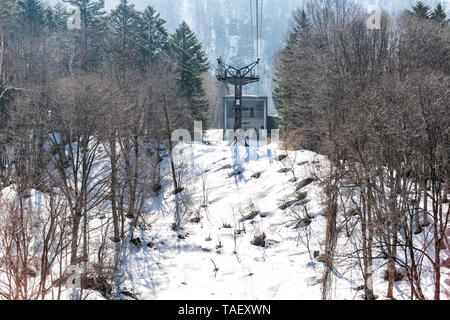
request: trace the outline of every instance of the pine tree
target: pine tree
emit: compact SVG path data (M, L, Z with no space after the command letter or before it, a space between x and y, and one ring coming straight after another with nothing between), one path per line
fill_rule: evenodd
M413 11L411 12L409 12L415 16L427 19L431 17L430 16L431 7L425 4L421 1L418 1L415 6L412 7Z
M432 12L430 16L432 20L442 24L443 23L446 21L447 16L445 11L441 4L439 3L436 7L434 11Z
M119 33L124 40L124 42L130 39L134 39L136 36L138 22L137 19L138 14L133 5L128 3L128 0L121 0L119 5L113 10L108 18L108 20L113 29Z
M54 17L54 13L51 7L49 7L45 9L45 23L50 31L55 31L56 29L56 23Z
M301 32L309 28L310 27L310 23L306 13L306 11L305 9L301 9L303 10L297 12L297 13L294 17L296 24L294 28L294 31L297 32Z
M102 53L104 45L103 41L106 28L104 17L105 13L104 8L104 0L63 0L63 2L70 4L79 8L80 12L80 30L74 30L74 35L76 39L76 43L77 55L76 59L81 69L87 71L93 71L102 62Z
M289 38L286 42L286 50L291 50L291 49L295 44L301 36L304 36L306 31L310 28L310 23L306 13L305 9L300 10L299 8L294 14L294 23L295 23L292 31L289 36Z
M205 98L205 94L201 74L209 70L209 65L206 56L206 52L202 49L202 45L197 38L186 22L183 22L171 37L170 46L170 51L173 58L177 64L179 77L178 79L182 94L190 100L192 110L192 114L195 120L203 121L204 127L208 127L209 111L209 107L208 102Z
M49 31L51 32L55 32L65 30L67 29L67 25L68 13L66 12L66 8L61 2L57 2L53 7L48 7L45 11L45 22Z
M289 122L285 120L287 119L288 115L287 111L285 107L286 106L286 102L288 99L286 96L286 88L280 80L275 78L274 80L275 86L273 93L273 102L276 110L277 110L279 117L280 115L279 126L281 131L285 132L290 129L289 128Z
M293 92L289 72L294 71L290 66L291 61L294 61L295 50L297 44L303 37L307 36L307 32L310 27L310 22L307 16L305 9L298 9L294 14L294 25L288 39L286 41L286 46L282 51L280 57L280 69L277 73L277 77L274 79L275 87L273 93L273 99L274 105L278 113L281 117L280 124L280 129L283 131L287 131L293 129L297 124L292 123L288 113L291 112L287 109L293 98Z
M168 50L168 41L169 35L164 25L166 24L166 20L162 18L158 12L151 6L148 6L139 16L139 26L141 38L145 40L144 44L145 48L142 50L145 63L152 63L159 54L163 51Z
M24 0L18 2L19 10L19 18L18 22L23 29L23 31L33 36L39 35L45 25L44 10L43 3L39 0Z
M121 3L113 10L108 18L109 25L111 26L112 31L116 33L119 40L114 50L118 57L119 58L114 60L119 62L119 68L122 72L128 66L135 66L138 62L136 58L137 52L141 52L144 41L139 37L138 26L138 14L133 4L129 4L127 0L121 0Z

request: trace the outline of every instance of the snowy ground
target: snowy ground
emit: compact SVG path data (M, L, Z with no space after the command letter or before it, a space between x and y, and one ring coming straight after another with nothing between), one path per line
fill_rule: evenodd
M199 206L202 199L198 197L202 188L202 180L198 175L200 170L207 171L207 186L210 190L209 206L201 211L202 220L198 223L187 223L184 230L190 234L183 240L179 240L176 233L169 228L174 219L172 215L167 215L153 224L151 229L143 235L148 242L154 238L155 248L144 247L136 252L125 265L126 275L131 277L132 286L141 298L176 299L298 299L319 298L319 286L312 287L317 275L317 265L312 264L306 248L299 245L298 233L289 222L290 218L278 207L280 201L294 192L293 174L278 172L284 166L282 162L268 158L267 151L275 145L260 149L261 159L243 164L244 171L242 175L235 177L227 177L234 170L226 165L232 165L231 149L224 142L209 146L201 145L193 145L194 162L196 171L189 182L190 190L197 195L197 202ZM310 213L318 217L314 222L319 230L323 230L324 220L321 216L320 189L313 184L304 188L308 193ZM296 163L304 162L299 178L306 178L316 155L306 151L297 153ZM274 242L265 248L255 246L250 243L255 233L264 232L267 236L267 242ZM243 214L248 214L252 211L248 208L251 201L261 214L243 223L237 223ZM174 197L171 193L170 181L167 181L168 186L163 203L173 203ZM233 235L235 229L244 230L237 238L237 254L234 254L234 242ZM262 175L257 179L251 177L257 171ZM224 224L228 224L233 228L223 228ZM222 248L216 249L220 241ZM219 270L214 272L215 264Z
M151 229L141 233L144 245L140 249L132 248L134 254L130 254L124 264L125 283L140 299L320 299L320 279L323 265L312 257L314 251L324 252L325 226L326 222L323 216L323 200L322 189L316 181L300 190L307 193L306 199L292 206L298 213L305 206L313 219L308 228L296 229L291 209L279 210L280 204L292 198L296 186L292 172L282 172L283 167L293 169L298 182L326 170L326 158L309 151L278 151L278 146L274 144L258 149L258 160L244 162L242 175L229 177L234 170L232 148L220 139L221 131L210 135L211 145L193 145L184 149L192 160L185 183L186 193L190 198L193 210L201 204L202 172L207 172L206 185L210 193L208 207L201 209L201 223L188 222L183 233L188 233L185 239L179 239L170 226L174 219L174 197L170 179L165 180L165 193L154 202L163 205L150 214L160 214L161 218L152 224ZM363 283L356 267L344 270L335 269L332 291L335 299L360 299L362 292L355 289ZM383 298L388 285L382 278L382 262L375 270L375 293ZM264 232L267 236L265 248L251 245L254 235ZM396 283L396 296L401 299L408 299L407 283ZM251 202L260 214L254 218L239 224L240 219L252 211ZM234 230L246 230L237 236L235 252ZM348 246L346 237L340 237L339 242L343 247ZM289 154L283 162L276 159L279 154ZM309 251L306 245L306 232L309 232ZM239 152L244 160L246 152L244 148ZM262 174L256 179L251 176L258 172Z
M321 299L319 282L324 266L313 257L314 251L324 252L325 224L322 187L315 181L302 188L300 192L306 193L306 198L283 210L279 206L296 198L295 190L298 182L316 175L320 176L327 170L327 160L322 156L309 151L283 151L274 143L257 149L257 156L247 160L247 151L244 147L239 150L241 165L237 165L233 157L233 149L221 140L222 131L211 131L206 138L211 144L193 144L182 147L185 166L181 184L185 189L179 196L186 202L187 212L192 214L185 217L187 221L181 233L184 239L180 239L171 226L174 221L175 199L169 168L169 158L165 157L162 169L164 176L162 194L149 200L146 205L148 209L144 218L150 226L147 230L136 230L133 236L142 238L142 248L127 242L122 268L123 289L131 292L140 299ZM341 261L334 271L332 289L333 299L361 299L362 292L355 289L363 284L360 273L353 261ZM387 289L387 282L382 279L385 260L375 260L374 293L383 299ZM408 283L402 281L395 284L395 296L399 299L409 299ZM423 286L426 296L433 297L432 270L425 270ZM341 234L338 241L338 251L352 250L348 238ZM305 208L312 219L309 226L299 225L294 212L305 218ZM251 243L256 234L266 234L265 247L256 246ZM445 291L450 289L448 269L443 269L443 300ZM31 196L37 208L43 200L40 192L32 191ZM203 199L203 185L208 195L208 207L201 208ZM3 197L11 198L11 187L2 190ZM191 221L198 209L202 220L196 223ZM91 292L87 299L103 298L99 293ZM237 168L241 168L242 174L229 176ZM258 214L251 219L240 221L253 212ZM279 155L288 155L283 161L278 160ZM66 290L62 297L69 297L70 290Z

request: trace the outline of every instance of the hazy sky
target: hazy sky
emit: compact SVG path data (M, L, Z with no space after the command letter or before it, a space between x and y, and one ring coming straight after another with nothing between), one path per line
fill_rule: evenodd
M164 13L169 13L170 8L175 8L178 10L182 8L184 11L184 17L176 17L176 22L170 23L170 27L177 22L182 18L189 20L189 3L200 1L205 3L208 2L212 4L220 2L222 0L129 0L129 2L135 4L137 9L142 9L149 5L151 5L158 9ZM416 0L355 0L365 5L377 5L389 11L395 12L407 8L412 8L410 7L418 1ZM264 0L265 3L278 3L282 6L287 7L291 10L299 6L307 0ZM421 0L424 2L434 7L438 2L445 6L447 12L450 13L450 0ZM108 10L114 8L121 0L105 0L106 6ZM243 0L227 0L227 4L230 6L234 4L239 4ZM60 0L43 0L47 3L55 3ZM171 19L170 15L166 15L167 20Z
M191 23L192 15L189 9L189 4L197 2L216 4L222 3L222 0L129 0L129 2L135 4L137 9L142 9L149 5L153 6L161 12L168 21L168 25L169 29L173 29L177 25L183 20ZM364 5L376 5L394 14L404 9L409 8L417 2L417 0L359 0L358 2ZM286 10L291 11L302 5L302 4L308 0L264 0L265 4L278 4ZM438 3L441 3L445 6L448 13L450 14L450 0L421 0L433 7ZM226 2L227 6L237 5L245 5L246 9L248 1L246 0L227 0ZM105 0L108 9L115 7L121 0ZM178 15L171 16L171 10L183 11L182 16Z

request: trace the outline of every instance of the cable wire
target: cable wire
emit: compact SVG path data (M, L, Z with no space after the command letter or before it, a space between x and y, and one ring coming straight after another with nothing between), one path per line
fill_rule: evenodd
M107 25L114 31L124 36L149 52L151 52L150 49L145 46L145 44L146 44L152 47L157 48L156 46L151 44L144 41L144 44L129 36L125 33L122 32L118 30L114 27L113 28L112 23L107 22ZM189 72L202 73L199 70L192 68L178 65L176 62L172 61L172 57L170 56L166 53L162 51L161 50L160 54L165 54L168 58L162 60L164 60L172 64L178 68L182 69ZM138 35L137 35L123 24L121 24L122 27L126 29L135 36L137 36L137 38L142 38ZM192 58L194 57L190 55L188 55Z

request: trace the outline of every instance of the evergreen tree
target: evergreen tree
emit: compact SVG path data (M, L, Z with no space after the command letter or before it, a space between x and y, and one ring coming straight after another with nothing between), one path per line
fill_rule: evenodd
M274 105L277 112L280 117L279 124L280 129L283 133L290 129L289 128L289 122L287 121L286 120L288 116L288 112L285 108L286 102L288 99L286 96L286 89L287 89L280 80L275 78L274 80L275 86L273 93L273 97L272 95Z
M310 27L310 23L306 13L306 10L304 9L300 10L302 11L297 12L297 13L294 17L296 24L294 28L294 31L297 32L301 32L309 28Z
M209 68L206 56L206 52L202 49L202 45L197 38L186 22L183 22L171 37L170 46L170 51L172 56L177 63L179 76L178 79L182 93L186 97L190 100L192 110L192 114L195 119L204 123L204 127L208 127L209 111L209 107L208 102L205 98L205 92L203 86L202 73L207 72Z
M112 31L116 33L119 40L115 48L116 57L115 61L119 61L119 70L124 71L127 66L133 66L137 64L136 53L141 51L144 41L139 37L138 26L138 14L133 4L129 4L127 0L121 0L121 3L113 10L108 18L109 25L112 27Z
M137 19L138 15L137 11L134 9L134 5L128 3L128 0L121 0L119 5L113 10L111 12L108 20L113 28L115 30L119 33L124 41L128 41L126 36L133 39L136 35L138 23Z
M139 14L139 26L141 38L145 40L144 45L146 49L142 48L143 57L145 62L149 63L153 62L158 55L163 51L168 49L168 41L169 35L164 25L166 24L166 20L162 18L158 12L151 6L148 6L143 12Z
M18 21L24 32L28 33L29 35L36 36L42 31L44 26L45 26L44 9L42 2L39 0L23 0L18 2L19 10L19 19Z
M286 50L291 50L292 46L294 46L300 37L305 35L306 31L310 28L310 23L306 13L305 9L300 10L299 8L294 14L294 26L292 31L289 36L289 38L286 42Z
M418 1L415 6L412 7L413 11L411 12L409 12L415 16L427 19L431 17L430 16L431 7L425 4L421 1Z
M45 23L50 31L55 31L56 29L56 23L54 17L54 13L51 7L49 7L45 9Z
M434 11L432 12L430 16L433 21L435 21L439 23L444 23L446 20L447 16L445 11L441 4L439 3L436 7Z
M52 7L48 7L45 12L45 22L50 32L55 32L65 30L67 29L67 24L68 14L66 11L66 7L60 2L59 2Z
M289 104L291 104L294 95L291 80L291 72L295 72L295 68L291 68L291 62L296 60L296 47L300 40L308 36L307 32L310 27L310 23L306 13L305 9L298 9L294 14L294 25L286 41L286 45L280 55L280 67L276 77L274 80L275 86L273 93L273 101L276 109L281 118L279 125L282 131L286 131L294 129L298 124L296 121L292 122L292 118L288 109Z
M74 30L75 39L77 52L76 57L77 62L82 70L91 71L95 69L102 62L102 52L104 45L103 41L106 28L104 17L105 13L104 8L104 0L63 0L63 2L70 4L79 8L80 12L80 30Z

